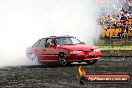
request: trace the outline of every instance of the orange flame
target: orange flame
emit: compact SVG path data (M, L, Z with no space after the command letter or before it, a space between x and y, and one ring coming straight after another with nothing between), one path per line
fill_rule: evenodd
M83 69L81 65L78 70L79 71L79 75L82 76L84 76L86 73L84 69Z

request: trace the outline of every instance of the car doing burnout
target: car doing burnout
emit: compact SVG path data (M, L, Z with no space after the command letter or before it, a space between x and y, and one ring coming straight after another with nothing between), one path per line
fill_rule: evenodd
M56 62L63 66L64 66L70 63L75 62L86 62L88 64L94 64L99 60L101 55L102 55L99 49L100 48L94 47L96 46L89 45L84 43L72 36L51 36L49 37L43 38L38 40L32 47L28 47L26 50L26 56L33 61L44 62Z

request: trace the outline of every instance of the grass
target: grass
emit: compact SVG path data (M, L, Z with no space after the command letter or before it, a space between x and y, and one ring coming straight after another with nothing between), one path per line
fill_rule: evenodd
M99 46L100 50L132 50L132 46Z

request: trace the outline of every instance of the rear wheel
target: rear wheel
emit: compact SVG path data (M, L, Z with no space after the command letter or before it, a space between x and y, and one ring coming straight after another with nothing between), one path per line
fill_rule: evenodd
M34 63L39 63L37 55L34 53L32 55L31 53L30 60Z
M66 59L66 55L64 53L60 53L58 56L59 60L59 65L64 66L66 66L68 63Z
M95 64L97 61L98 60L92 60L90 61L90 60L85 62L89 65Z

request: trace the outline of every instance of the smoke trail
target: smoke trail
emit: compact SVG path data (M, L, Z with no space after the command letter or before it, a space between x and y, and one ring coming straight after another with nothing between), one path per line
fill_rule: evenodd
M0 1L0 66L11 66L28 65L31 63L27 61L25 57L25 48L29 46L36 42L39 38L46 37L52 35L72 35L77 37L81 40L87 42L92 43L98 29L95 20L96 22L96 13L97 11L96 0L3 0L5 1Z

